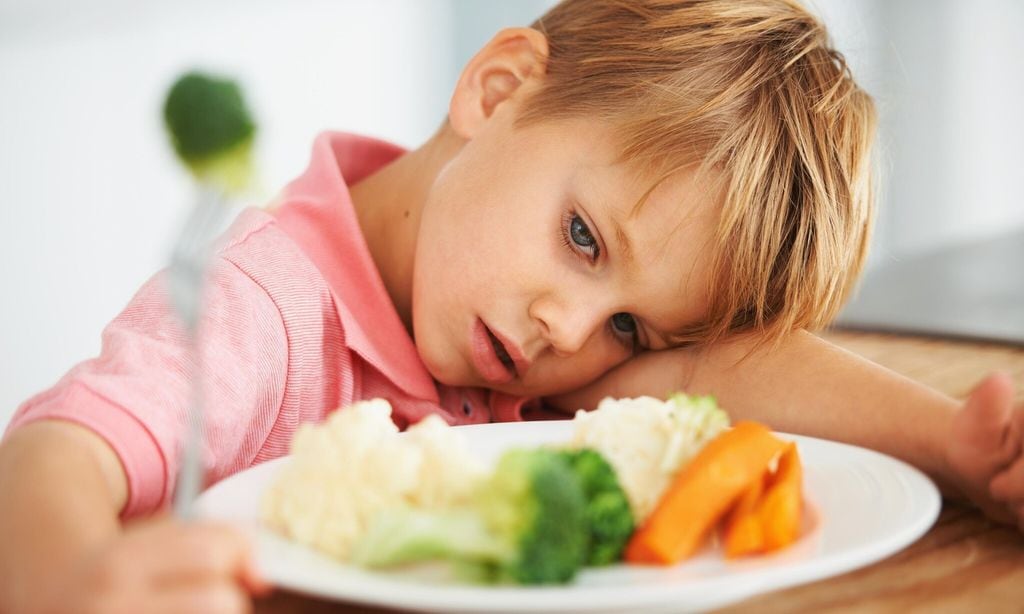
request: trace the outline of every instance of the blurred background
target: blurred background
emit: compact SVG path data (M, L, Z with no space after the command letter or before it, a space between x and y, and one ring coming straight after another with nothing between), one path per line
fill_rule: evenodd
M499 27L528 24L554 3L549 0L249 0L245 3L211 0L0 0L0 348L0 425L4 425L19 403L52 383L75 363L98 353L100 333L146 279L163 265L192 197L191 185L168 151L158 109L169 82L189 67L227 73L242 81L261 127L258 145L263 190L252 202L258 204L304 169L312 139L321 129L354 130L414 148L435 130L445 115L448 96L463 64ZM906 284L889 272L901 267L916 271L951 254L997 246L1003 251L959 268L956 276L973 287L974 307L991 308L982 319L949 301L958 291L924 292L926 302L945 305L962 323L1010 317L1023 314L1024 216L1021 176L1024 125L1024 4L1016 0L817 0L809 5L825 20L860 81L876 98L882 118L880 212L867 281L843 320L849 325L870 325L878 305L916 316L914 304L884 299Z

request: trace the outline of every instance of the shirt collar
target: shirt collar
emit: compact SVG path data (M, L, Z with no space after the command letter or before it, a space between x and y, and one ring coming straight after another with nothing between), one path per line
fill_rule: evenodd
M322 273L329 286L345 332L347 345L408 394L421 399L438 402L438 392L433 380L421 361L411 338L406 330L386 289L360 228L348 187L402 155L406 151L395 145L367 137L327 131L318 136L314 143L310 164L304 173L285 188L280 206L275 214L279 224L301 247Z

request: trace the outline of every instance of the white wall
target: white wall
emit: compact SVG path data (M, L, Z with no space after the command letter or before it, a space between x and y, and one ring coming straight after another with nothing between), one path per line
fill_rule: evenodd
M1024 160L1024 42L1024 4L1018 0L898 0L816 0L840 47L851 59L854 73L875 98L880 114L879 156L881 175L878 224L870 264L875 266L953 244L977 241L1024 228L1024 189L1018 179Z
M892 133L899 169L914 173L915 183L903 182L899 176L892 177L891 219L892 241L902 253L924 252L946 244L964 242L1024 228L1024 188L1020 182L1024 158L1024 4L1018 0L977 0L973 2L914 0L909 7L903 2L891 2L886 9L893 12L893 23L909 29L920 23L924 14L940 20L931 31L917 30L915 38L902 37L904 56L925 44L932 54L917 73L891 71L905 83L912 83L918 93L902 99L901 116L908 123L894 124ZM894 79L894 90L902 81Z
M17 404L54 381L73 364L98 352L100 331L148 276L163 266L179 222L190 204L190 184L168 151L158 110L168 84L183 70L196 65L233 74L243 82L261 126L258 144L266 194L303 170L314 134L326 128L360 131L413 147L429 135L444 117L453 53L449 2L437 0L294 1L105 0L2 0L0 7L0 297L0 426L6 423Z

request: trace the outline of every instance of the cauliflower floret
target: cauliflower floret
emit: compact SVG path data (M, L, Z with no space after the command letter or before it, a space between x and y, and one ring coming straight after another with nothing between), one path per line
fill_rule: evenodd
M361 536L377 513L387 508L404 505L435 507L451 505L465 499L484 470L481 463L467 453L460 434L454 432L439 416L431 416L408 429L408 435L402 437L390 417L391 405L382 398L357 403L335 412L321 425L306 424L300 427L292 442L290 459L263 497L261 515L265 523L299 542L319 549L341 559L347 558L352 544Z
M692 458L706 442L715 437L728 426L728 418L711 397L691 397L676 395L664 401L651 397L644 397L602 400L595 411L578 410L574 418L574 431L570 447L595 449L603 455L613 467L628 498L638 523L642 523L651 513L678 469Z
M406 432L410 444L419 447L421 458L416 487L411 494L410 500L413 505L424 508L439 508L469 501L472 491L480 480L486 476L485 466L469 453L464 436L449 426L440 416L430 415L411 427Z

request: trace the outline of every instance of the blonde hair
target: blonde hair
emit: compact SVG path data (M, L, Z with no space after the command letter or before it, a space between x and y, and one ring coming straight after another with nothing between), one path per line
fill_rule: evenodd
M640 164L662 178L695 162L722 170L725 198L712 257L707 317L674 337L677 344L711 342L731 333L756 332L763 341L777 341L793 329L823 327L837 314L858 278L865 259L874 209L871 154L877 116L871 98L854 82L842 55L831 47L823 24L795 1L782 0L564 0L532 25L549 39L549 55L542 87L526 102L518 120L522 125L552 119L586 116L609 120L620 138L622 159Z

